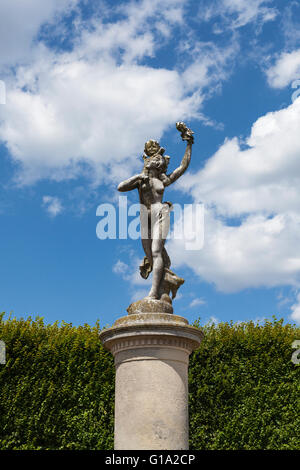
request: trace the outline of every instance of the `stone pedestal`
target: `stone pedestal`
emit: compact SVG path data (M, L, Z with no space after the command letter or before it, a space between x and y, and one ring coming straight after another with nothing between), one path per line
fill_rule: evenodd
M104 346L110 350L114 356L116 371L115 404L115 450L175 450L188 450L188 368L189 354L200 345L203 335L199 329L189 326L187 320L176 315L156 313L131 314L131 315L118 319L112 328L102 331L100 336Z

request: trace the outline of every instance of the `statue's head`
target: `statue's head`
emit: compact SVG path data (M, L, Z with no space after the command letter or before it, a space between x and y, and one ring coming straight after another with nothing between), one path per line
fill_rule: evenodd
M158 153L164 154L164 149L161 148L159 142L158 142L154 140L150 140L145 143L144 151L145 153L148 157L151 157ZM160 151L163 150L162 152Z
M170 157L164 155L165 149L160 146L159 142L154 140L150 140L145 143L144 154L143 158L144 160L144 168L149 170L149 169L153 168L157 170L161 173L165 173L167 169L169 162Z

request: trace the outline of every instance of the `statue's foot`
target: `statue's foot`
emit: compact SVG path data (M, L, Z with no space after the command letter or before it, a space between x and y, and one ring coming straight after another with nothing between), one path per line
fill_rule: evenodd
M154 293L151 293L151 292L143 299L155 300L159 300L159 296Z
M163 293L160 298L161 301L166 302L172 305L172 301L169 295L165 293Z

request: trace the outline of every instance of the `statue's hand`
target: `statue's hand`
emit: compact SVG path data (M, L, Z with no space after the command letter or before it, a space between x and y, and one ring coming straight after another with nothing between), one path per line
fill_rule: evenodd
M182 140L186 140L188 143L193 144L194 142L194 135L193 137L194 132L190 129L188 128L184 122L177 122L176 125L177 130L181 133Z

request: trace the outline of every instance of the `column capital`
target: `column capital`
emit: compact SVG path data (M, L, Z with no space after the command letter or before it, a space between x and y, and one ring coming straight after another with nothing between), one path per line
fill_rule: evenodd
M198 348L204 336L202 331L196 327L190 326L185 318L170 314L162 314L154 313L152 314L137 314L119 318L111 328L105 329L100 333L100 337L103 344L114 356L118 352L134 348L167 348L182 349L189 353Z

